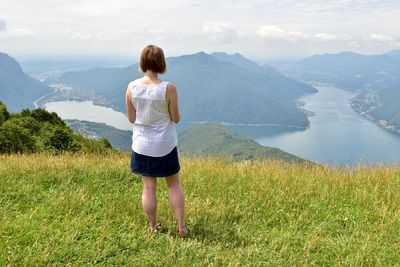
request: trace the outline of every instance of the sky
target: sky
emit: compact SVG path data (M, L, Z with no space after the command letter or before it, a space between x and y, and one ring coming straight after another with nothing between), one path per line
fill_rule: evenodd
M400 0L340 0L336 1L324 0L293 1L289 0L213 0L155 0L151 1L135 0L0 0L0 51L16 56L29 55L47 56L56 55L99 55L137 58L142 48L148 44L155 44L163 48L166 56L176 56L204 51L208 53L218 51L230 53L238 52L254 60L302 58L316 54L352 51L364 54L376 54L400 48Z

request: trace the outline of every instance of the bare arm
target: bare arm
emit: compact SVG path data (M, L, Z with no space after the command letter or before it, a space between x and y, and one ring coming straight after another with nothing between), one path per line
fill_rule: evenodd
M179 123L180 119L179 107L178 103L178 99L177 90L174 84L168 83L167 88L166 96L169 109L170 116L172 121L175 123Z
M136 111L131 100L131 96L130 91L129 85L126 91L126 109L128 116L129 122L134 123L136 119Z

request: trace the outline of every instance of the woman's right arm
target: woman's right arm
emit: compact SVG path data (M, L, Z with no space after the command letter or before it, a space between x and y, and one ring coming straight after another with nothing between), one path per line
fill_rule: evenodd
M136 111L131 100L130 88L128 84L128 87L126 91L126 108L128 116L128 118L129 122L134 123L136 119Z
M174 84L170 83L168 83L167 88L167 93L166 91L168 105L171 119L174 123L179 123L180 119L180 115L179 111L178 100L177 90Z

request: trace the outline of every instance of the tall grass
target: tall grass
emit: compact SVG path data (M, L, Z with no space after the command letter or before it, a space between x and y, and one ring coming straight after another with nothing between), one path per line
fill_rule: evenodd
M375 266L400 265L400 166L388 167L366 167L342 168L322 166L290 164L278 161L232 162L219 158L181 158L181 179L185 190L187 223L191 234L183 239L176 235L176 223L168 202L167 188L164 180L158 179L158 217L165 230L155 234L150 232L141 206L142 183L139 177L129 172L129 154L95 155L67 155L55 156L39 154L0 156L0 266L53 265L82 265L185 266L227 265L232 266L301 265Z

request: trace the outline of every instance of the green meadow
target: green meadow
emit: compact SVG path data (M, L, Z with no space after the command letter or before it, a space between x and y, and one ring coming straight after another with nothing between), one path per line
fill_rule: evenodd
M112 153L108 155L65 154L56 156L48 154L0 155L0 266L32 266L49 265L86 266L90 265L169 266L367 266L391 266L400 264L400 166L387 167L379 166L334 167L303 164L293 164L280 161L232 161L226 158L200 157L192 158L181 156L181 178L186 197L186 215L189 235L184 238L177 236L175 220L168 203L167 185L161 178L158 184L158 217L164 229L157 233L150 233L141 205L142 184L139 176L131 174L129 170L130 154Z

